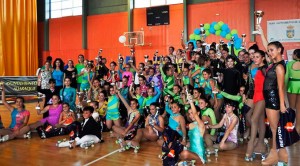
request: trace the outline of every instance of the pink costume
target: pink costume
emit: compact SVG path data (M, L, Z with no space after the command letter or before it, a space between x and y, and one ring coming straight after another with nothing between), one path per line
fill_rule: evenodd
M40 121L42 124L46 123L46 121L51 125L53 126L57 124L58 124L59 120L60 114L62 111L62 104L60 104L55 108L52 106L50 106L49 111L49 116L45 118Z

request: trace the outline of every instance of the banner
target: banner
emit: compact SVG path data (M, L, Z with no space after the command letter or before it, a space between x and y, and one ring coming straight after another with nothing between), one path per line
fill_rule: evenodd
M2 81L4 82L5 94L7 96L32 96L37 94L37 77L35 76L6 76L4 77L0 77L0 81Z
M292 20L279 20L267 21L267 31L268 41L270 42L274 41L285 42L300 42L300 19L296 19Z

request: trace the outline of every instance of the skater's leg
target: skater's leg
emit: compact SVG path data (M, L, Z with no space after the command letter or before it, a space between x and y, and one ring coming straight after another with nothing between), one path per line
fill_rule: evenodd
M195 160L196 160L196 164L199 165L199 164L203 164L203 162L198 155L194 153L187 150L183 150L180 154L180 160L186 161Z
M125 131L125 128L124 127L116 126L114 125L112 128L112 130L116 133L116 137L119 138L119 137L123 137L125 136L121 134Z
M237 144L229 141L225 141L225 143L224 144L220 144L220 150L232 150L236 148L237 146Z

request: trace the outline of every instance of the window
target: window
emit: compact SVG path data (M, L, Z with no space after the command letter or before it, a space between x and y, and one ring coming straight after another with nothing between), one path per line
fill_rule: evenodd
M82 15L82 0L51 0L50 4L51 12L51 18L57 18L69 16Z
M160 6L165 5L176 4L183 3L183 0L135 0L134 3L135 1L134 7L137 8L143 8L155 6Z

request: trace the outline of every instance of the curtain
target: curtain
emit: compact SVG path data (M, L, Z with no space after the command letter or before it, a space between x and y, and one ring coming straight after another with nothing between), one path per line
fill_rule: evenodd
M28 76L35 75L36 70L38 67L38 62L37 23L37 11L36 0L1 0L0 3L0 76Z

